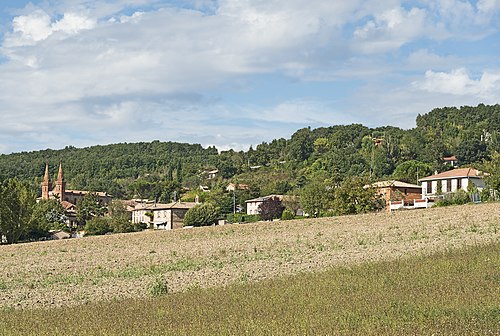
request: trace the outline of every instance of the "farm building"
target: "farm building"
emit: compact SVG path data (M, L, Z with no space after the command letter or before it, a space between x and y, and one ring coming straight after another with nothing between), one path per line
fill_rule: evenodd
M150 223L154 229L163 229L167 230L181 228L183 227L183 220L187 211L198 204L194 202L174 202L166 204L138 204L132 212L132 223Z
M372 184L371 187L375 188L378 194L385 200L386 206L390 206L389 205L391 201L402 201L406 204L413 204L414 200L418 200L422 198L422 188L421 186L404 182L395 180L388 180L386 181L380 181Z

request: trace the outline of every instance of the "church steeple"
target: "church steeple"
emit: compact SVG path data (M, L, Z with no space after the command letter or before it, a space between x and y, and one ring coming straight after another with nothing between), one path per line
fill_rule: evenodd
M48 164L46 164L45 169L44 179L41 185L42 187L42 199L49 199L49 195L50 183L49 173Z
M55 188L53 192L53 193L57 194L58 197L61 202L65 200L65 189L66 183L64 179L63 171L62 167L62 163L60 163L58 173L57 179L55 184L56 184Z

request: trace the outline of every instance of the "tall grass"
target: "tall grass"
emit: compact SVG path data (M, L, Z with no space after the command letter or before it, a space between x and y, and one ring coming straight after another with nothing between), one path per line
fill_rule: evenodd
M308 273L261 282L235 285L226 288L196 289L182 293L172 293L154 298L95 303L81 306L43 310L13 310L0 312L0 335L268 335L499 335L500 300L499 296L500 270L500 244L494 244L449 251L434 255L408 258L393 261L361 264L350 267L338 267L322 273Z

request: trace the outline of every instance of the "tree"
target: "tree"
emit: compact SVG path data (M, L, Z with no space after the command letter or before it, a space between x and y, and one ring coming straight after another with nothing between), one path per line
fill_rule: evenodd
M383 200L377 196L374 188L365 188L366 182L364 179L357 177L349 177L341 183L341 184L335 191L335 197L333 204L335 214L342 215L364 213L378 210L383 208L384 204Z
M89 220L95 217L99 217L103 216L107 211L106 207L100 204L98 196L94 193L87 193L83 198L77 205L77 220L80 225L84 226L87 220Z
M482 161L484 159L488 159L488 154L487 147L486 143L481 141L478 139L467 139L462 141L458 147L456 151L456 155L457 159L461 165L466 165L468 164Z
M483 165L484 171L490 175L485 176L485 181L487 186L491 189L497 191L495 192L500 192L500 153L495 153L492 157L490 161L486 161Z
M67 219L64 209L60 202L54 199L42 199L35 205L32 217L32 223L27 234L29 238L39 238L47 235L49 230L56 230L67 229L66 221Z
M266 220L271 220L281 218L283 212L285 208L279 198L274 196L266 199L260 204L258 208L261 219Z
M6 181L4 183L0 188L0 237L4 235L8 244L16 243L21 237L26 234L32 222L32 215L36 200L36 195L27 185L14 178Z
M324 182L319 180L315 180L308 184L300 190L300 203L307 214L308 213L315 217L317 217L331 209L333 198L333 188L329 185Z
M421 162L414 160L411 160L400 163L393 172L393 176L395 179L410 183L416 184L418 181L418 179L432 174L432 166L429 164Z
M86 222L84 230L85 230L85 235L102 235L113 231L112 227L111 226L111 218L107 217L97 217L87 220Z
M135 224L131 222L130 215L123 203L117 201L113 201L109 207L109 219L110 217L109 225L111 229L114 233L121 233L141 231L147 227L147 225L139 223Z
M184 220L184 226L206 226L214 224L217 219L219 214L217 208L213 204L209 203L205 203L196 206L188 210L185 215Z

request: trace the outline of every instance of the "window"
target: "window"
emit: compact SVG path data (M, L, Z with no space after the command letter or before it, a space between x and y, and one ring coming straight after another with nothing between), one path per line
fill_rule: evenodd
M427 183L426 193L428 194L432 194L432 183L433 182L429 181Z
M459 178L457 180L457 190L462 188L462 180L463 179Z
M452 190L452 181L453 180L449 179L446 181L447 183L446 191L448 192L451 192Z

